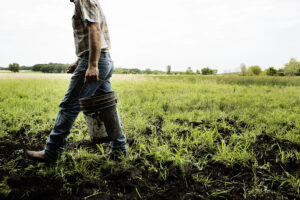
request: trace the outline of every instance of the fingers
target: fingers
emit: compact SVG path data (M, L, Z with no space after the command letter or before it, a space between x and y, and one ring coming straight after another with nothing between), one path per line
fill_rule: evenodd
M85 83L97 82L99 80L98 75L92 75L86 74L84 82Z
M97 82L99 80L97 78L85 77L84 83L86 84L87 83Z
M76 67L77 66L71 65L70 65L67 70L67 73L73 73L75 71Z
M67 73L73 73L73 72L69 67L67 70Z
M72 69L69 69L68 68L67 73L72 73L76 70Z
M87 76L86 78L87 82L94 82L98 81L97 77L95 76Z
M70 65L67 69L67 73L71 73L70 70Z
M86 72L85 77L85 83L96 82L99 80L98 74L99 76L98 69L96 68L91 68L89 67Z

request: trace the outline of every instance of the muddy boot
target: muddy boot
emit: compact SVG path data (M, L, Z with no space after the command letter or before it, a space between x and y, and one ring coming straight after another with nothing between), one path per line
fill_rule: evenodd
M44 151L35 151L25 150L24 152L26 156L30 159L41 162L49 162L49 161L45 159L44 155Z

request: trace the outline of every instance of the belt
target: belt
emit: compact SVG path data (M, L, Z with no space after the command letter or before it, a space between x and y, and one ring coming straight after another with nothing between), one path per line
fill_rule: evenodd
M79 56L80 58L88 56L87 57L89 56L89 51L85 51L82 55ZM105 54L109 53L109 50L105 49L102 49L101 52L101 54Z

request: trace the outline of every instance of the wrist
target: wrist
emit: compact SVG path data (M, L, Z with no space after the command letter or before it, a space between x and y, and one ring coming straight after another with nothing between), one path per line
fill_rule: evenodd
M97 68L98 67L97 63L90 62L88 67L91 68Z
M92 68L96 67L97 69L98 66L98 62L96 57L95 59L95 55L94 57L92 53L90 53L89 58L89 67L93 67Z

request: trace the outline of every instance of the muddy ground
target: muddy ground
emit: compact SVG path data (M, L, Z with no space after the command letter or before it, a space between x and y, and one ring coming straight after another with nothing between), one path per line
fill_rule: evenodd
M128 161L129 167L125 169L118 165L118 161L114 161L115 170L112 170L98 167L107 161L90 162L87 170L99 171L99 175L92 178L87 178L82 174L71 171L74 161L67 153L79 147L88 149L92 152L99 152L95 144L89 141L83 141L75 142L70 140L67 146L64 163L59 163L54 166L45 166L24 157L22 149L27 148L37 150L43 149L49 130L42 131L34 134L21 128L18 132L11 132L0 140L0 182L5 183L0 186L0 199L118 199L168 199L172 200L177 199L262 199L266 200L283 199L300 199L300 195L288 184L283 184L287 174L298 178L300 171L300 163L294 158L285 163L281 163L274 152L281 150L293 150L300 151L300 144L291 142L287 140L280 140L268 134L262 132L251 145L258 163L249 162L242 165L227 166L223 163L213 161L206 150L194 152L196 157L207 153L207 163L200 169L192 165L185 168L185 172L171 163L164 163L164 166L159 166L152 155L148 155ZM232 131L241 132L248 125L233 119L229 119L225 122L233 128L229 130L218 130L225 141ZM187 124L196 127L203 127L210 128L210 122L192 122L178 120L174 121L182 125ZM42 175L36 171L46 169L51 168L65 168L64 175L59 176L51 169ZM136 144L136 139L128 137L128 144L134 151ZM165 180L161 178L160 168L167 168L168 174ZM145 162L157 167L158 170L149 170L149 165L145 166ZM158 128L162 126L162 119L157 122ZM151 130L146 130L144 134L151 135ZM194 177L203 177L200 180ZM261 167L267 165L271 167Z

